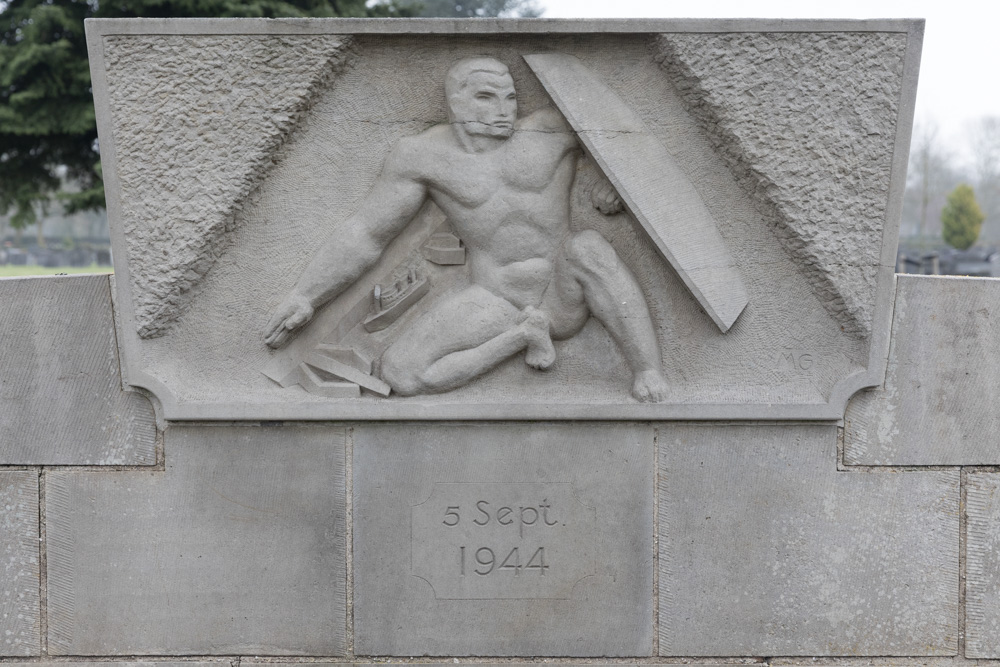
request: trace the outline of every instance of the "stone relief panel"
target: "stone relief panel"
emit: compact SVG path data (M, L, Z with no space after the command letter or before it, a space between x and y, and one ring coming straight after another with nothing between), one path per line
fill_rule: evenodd
M171 253L171 242L124 242L129 281L121 280L128 380L153 392L172 418L655 417L836 418L855 389L881 381L880 329L891 295L892 270L881 258L886 237L894 244L897 221L886 217L898 122L908 128L913 91L904 89L904 64L916 28L902 21L891 31L825 35L804 32L705 34L295 35L313 56L295 60L300 94L291 112L275 112L280 95L237 112L254 118L232 133L253 149L256 161L239 157L241 184L205 200L221 204L214 224L191 208L190 235L174 240L200 257L154 288L148 272L166 276L149 253ZM182 62L199 59L198 40L225 40L293 53L301 44L290 37L153 35L128 37L175 53ZM115 119L115 158L121 175L120 203L127 236L131 210L155 176L141 172L141 153L120 142ZM105 105L125 111L139 104L140 76L127 99L109 71ZM149 112L152 141L192 142ZM251 49L242 68L289 84L285 72L251 67L261 55ZM699 74L716 52L724 53L725 73ZM810 70L816 48L838 64ZM220 166L207 162L188 172L213 179ZM739 92L754 84L764 93L749 106ZM112 26L105 25L104 44L117 44ZM760 53L777 51L782 57L758 62ZM817 132L817 117L837 119ZM766 141L754 123L777 134Z

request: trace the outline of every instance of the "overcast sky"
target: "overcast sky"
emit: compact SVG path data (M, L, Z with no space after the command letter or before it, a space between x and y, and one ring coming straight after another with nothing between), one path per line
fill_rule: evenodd
M985 115L1000 116L1000 77L997 72L1000 61L1000 3L995 0L970 1L966 0L864 0L839 0L835 2L814 2L782 0L702 0L683 2L664 0L538 0L538 4L546 8L545 18L647 17L678 18L752 17L771 18L925 18L926 24L917 101L917 118L936 122L943 137L959 155L967 154L966 133L970 121Z

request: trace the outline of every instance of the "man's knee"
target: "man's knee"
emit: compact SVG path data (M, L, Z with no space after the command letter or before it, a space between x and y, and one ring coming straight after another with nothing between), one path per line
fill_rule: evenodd
M411 396L420 393L424 387L413 359L403 345L393 344L382 354L380 375L382 379L391 386L394 392L402 396Z
M585 230L576 234L569 242L567 255L569 259L583 269L602 273L612 270L617 267L619 260L614 248L608 243L600 233L594 230Z

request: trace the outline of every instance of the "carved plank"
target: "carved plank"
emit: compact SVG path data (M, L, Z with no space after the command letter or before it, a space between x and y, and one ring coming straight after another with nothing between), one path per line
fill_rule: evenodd
M318 352L312 352L306 358L304 362L308 365L355 384L384 397L388 396L391 390L389 385L373 375L367 374L335 359Z
M692 183L674 158L621 98L577 58L563 54L537 54L523 56L600 168L615 187L622 200L681 279L722 332L727 332L748 303L747 292L739 272L720 234L715 220Z
M302 364L300 385L307 391L311 393L331 398L355 398L360 396L360 385L350 382L329 381L320 377L317 371L307 364Z

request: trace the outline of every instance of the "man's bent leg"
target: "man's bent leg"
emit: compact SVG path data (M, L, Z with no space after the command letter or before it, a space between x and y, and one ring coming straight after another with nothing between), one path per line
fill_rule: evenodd
M478 286L473 286L436 304L384 352L382 363L382 377L398 394L409 395L446 391L462 386L514 354L528 348L527 361L543 369L554 361L554 351L548 331L548 319L540 312L530 308L522 312L505 300Z
M597 231L585 230L570 239L565 248L565 265L583 290L583 297L590 311L604 326L620 346L634 377L632 392L637 399L645 401L661 401L666 399L667 384L662 374L662 362L654 328L644 296L633 275L620 259L611 245Z

